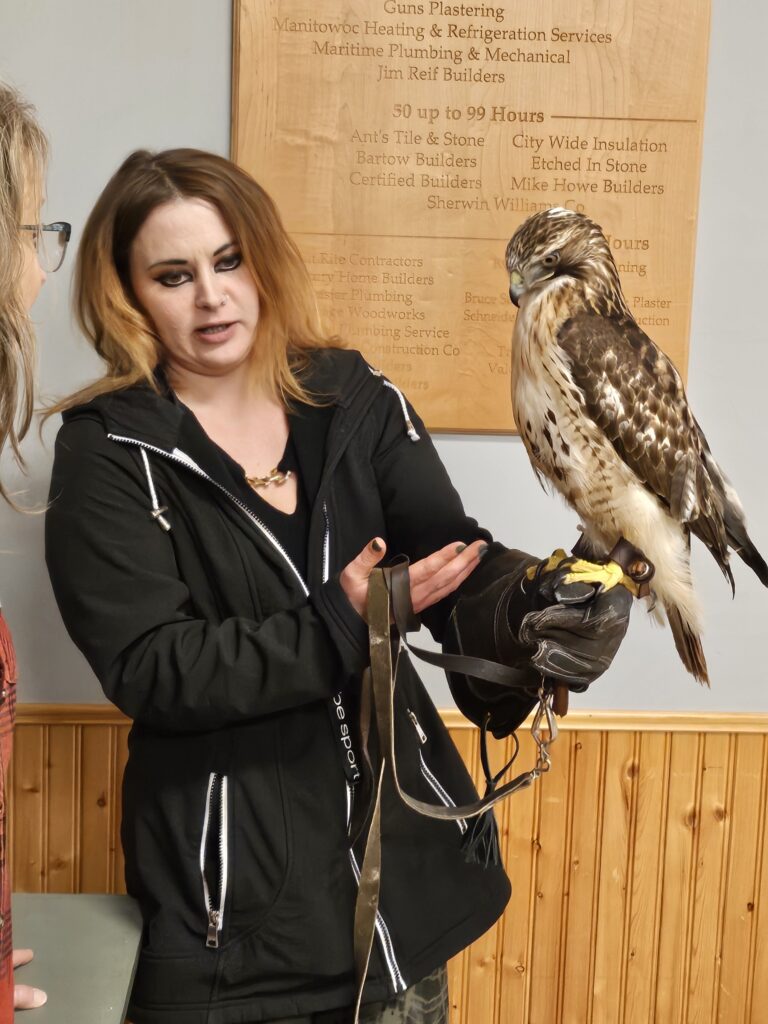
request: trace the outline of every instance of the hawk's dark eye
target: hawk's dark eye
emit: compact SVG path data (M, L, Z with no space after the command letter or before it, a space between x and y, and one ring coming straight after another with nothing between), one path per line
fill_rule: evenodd
M542 257L542 262L544 266L551 267L557 265L560 259L560 254L558 251L554 251Z

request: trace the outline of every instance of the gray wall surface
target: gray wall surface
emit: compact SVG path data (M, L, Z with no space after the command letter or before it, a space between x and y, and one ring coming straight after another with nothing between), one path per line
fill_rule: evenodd
M188 145L229 153L231 17L228 0L66 0L6 1L0 8L0 77L17 85L36 105L54 150L48 184L47 219L69 219L76 235L107 178L132 148ZM768 235L768 207L764 200L768 75L762 44L768 33L768 8L740 0L725 7L721 0L714 5L709 67L688 392L715 454L731 476L748 513L753 541L768 556L768 484L766 478L765 379L768 372L764 318L764 240ZM712 690L702 689L681 670L669 632L651 626L642 608L636 608L629 634L609 676L572 701L575 708L662 710L768 711L768 672L762 660L762 640L768 629L768 594L744 565L735 558L736 601L707 551L695 543L694 572L708 620L704 640L712 681ZM42 516L19 516L1 507L0 594L15 635L21 669L21 701L94 702L104 699L89 669L66 636L51 595L42 555ZM518 438L439 436L436 445L469 511L504 542L541 555L576 541L576 516L537 486ZM39 328L41 397L63 395L99 374L99 364L71 322L68 303L72 253L63 269L48 282L33 312ZM24 443L30 474L24 479L7 464L4 471L30 504L45 502L56 421L45 429L42 443L33 435ZM437 670L423 670L437 704L450 705L450 696Z

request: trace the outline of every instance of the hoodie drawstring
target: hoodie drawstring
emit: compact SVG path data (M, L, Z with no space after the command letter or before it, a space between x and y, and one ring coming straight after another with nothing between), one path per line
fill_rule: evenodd
M420 436L417 432L412 421L409 416L405 399L399 388L383 376L382 372L369 366L369 370L374 376L381 377L383 385L393 390L398 397L409 439L413 442L419 442Z
M164 515L169 509L165 506L159 506L156 491L148 457L144 448L140 446L140 453L144 466L152 505L151 516L165 532L171 531L171 525Z

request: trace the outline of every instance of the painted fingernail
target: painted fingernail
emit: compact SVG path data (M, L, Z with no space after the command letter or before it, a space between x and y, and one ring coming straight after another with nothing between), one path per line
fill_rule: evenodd
M382 546L379 542L378 539L374 539L371 543L371 547L374 552L379 553L384 550Z
M478 551L478 559L482 559L487 553L489 549L489 545L485 544L486 545L482 545Z
M456 554L459 554L466 550L467 545L462 543L462 544L457 545L455 549Z

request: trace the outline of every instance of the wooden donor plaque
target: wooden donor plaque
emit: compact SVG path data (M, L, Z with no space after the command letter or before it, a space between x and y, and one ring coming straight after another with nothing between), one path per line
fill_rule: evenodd
M515 311L509 300L503 253L510 235L530 213L552 206L569 206L597 220L609 238L630 307L642 327L685 369L688 344L709 20L707 0L623 0L599 5L583 0L457 3L440 0L235 0L233 158L255 176L274 197L309 266L327 331L340 334L404 390L433 430L503 432L514 429L510 407L509 354Z

